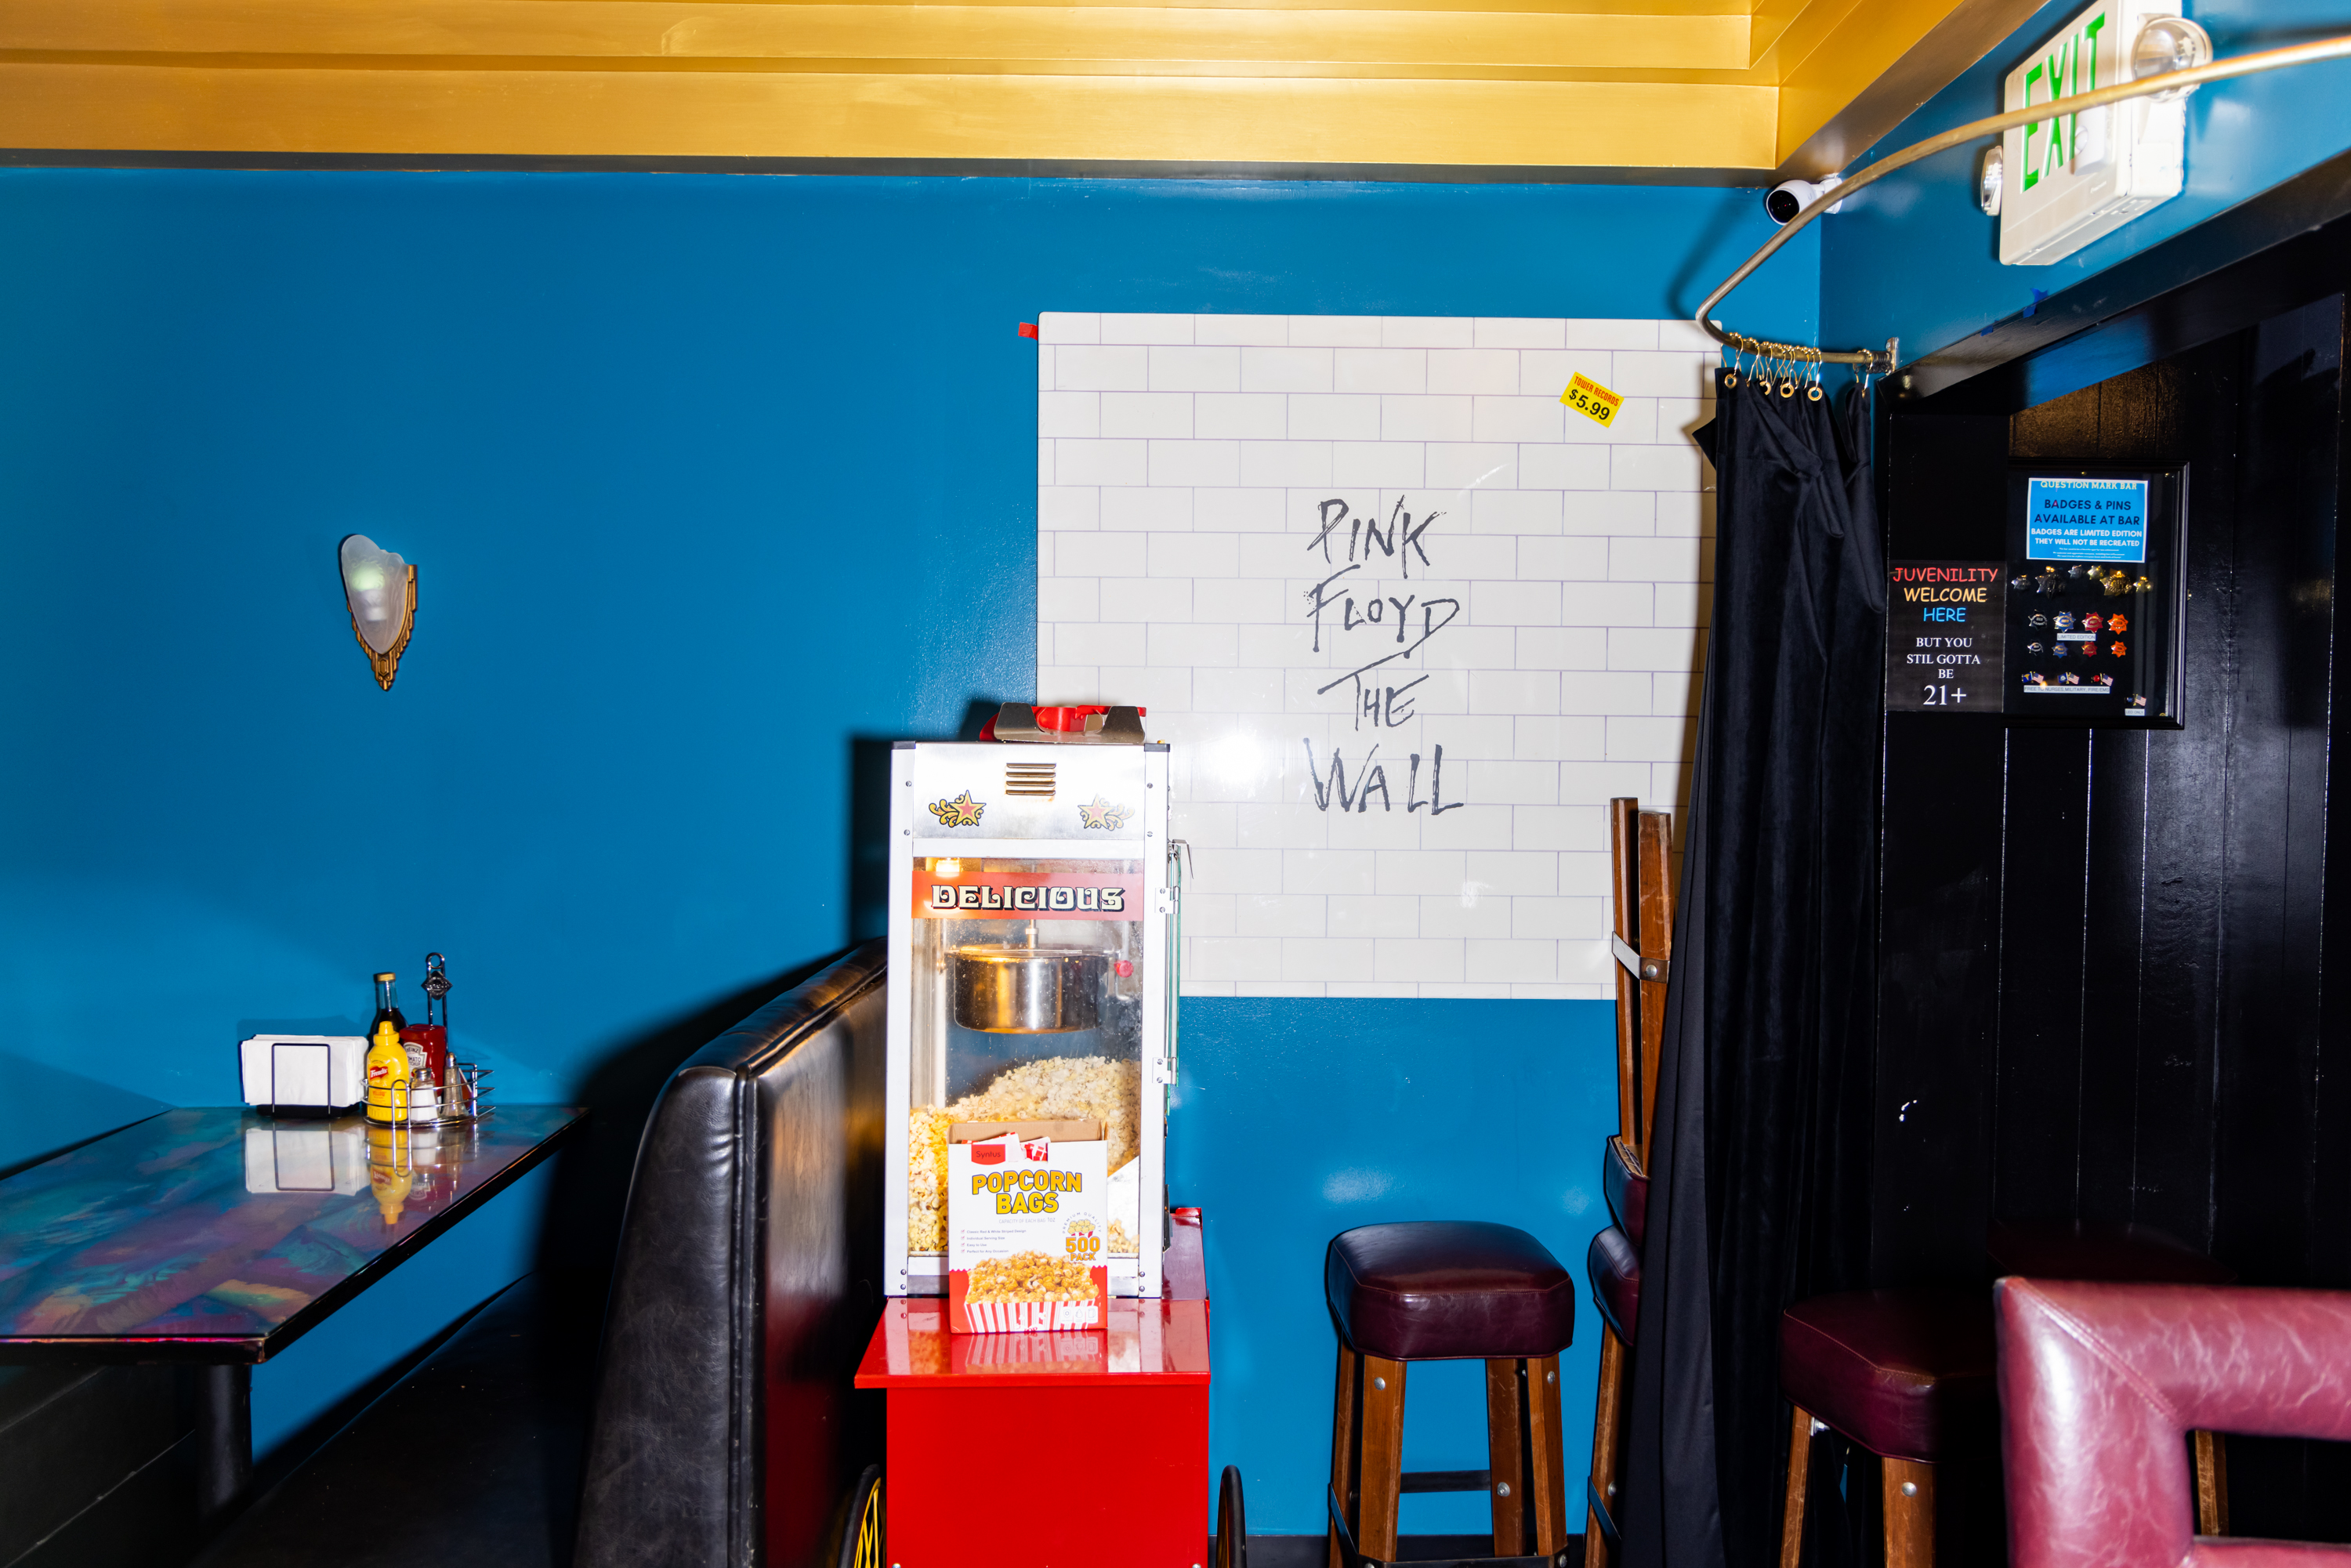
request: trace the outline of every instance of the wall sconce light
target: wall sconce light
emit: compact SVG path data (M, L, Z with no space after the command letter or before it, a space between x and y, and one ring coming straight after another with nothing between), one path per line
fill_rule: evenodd
M340 571L354 631L381 690L390 690L413 629L416 600L416 569L397 554L381 549L366 536L353 535L343 538L339 549Z

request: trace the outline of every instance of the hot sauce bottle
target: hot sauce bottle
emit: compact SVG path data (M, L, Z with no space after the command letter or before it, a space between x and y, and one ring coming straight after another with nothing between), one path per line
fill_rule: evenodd
M423 1024L404 1026L400 1036L410 1049L412 1075L411 1102L417 1120L433 1120L455 1107L454 1083L448 1070L446 995L451 987L445 974L445 961L437 951L425 956L425 977L421 986L425 997L425 1020Z
M367 1117L371 1122L403 1124L409 1118L409 1091L413 1073L409 1052L400 1035L406 1023L393 998L394 975L391 973L376 974L377 1011L369 1031L369 1047L364 1061L367 1092Z

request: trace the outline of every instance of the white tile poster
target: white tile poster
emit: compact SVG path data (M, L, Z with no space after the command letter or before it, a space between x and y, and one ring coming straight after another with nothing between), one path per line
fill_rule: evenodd
M1195 852L1184 910L1183 990L1190 995L1612 998L1604 802L1616 794L1677 808L1686 797L1711 574L1712 476L1687 434L1708 418L1713 346L1687 321L1045 314L1040 321L1039 701L1142 704L1151 737L1174 742L1175 831ZM1624 397L1605 427L1559 401L1576 374Z

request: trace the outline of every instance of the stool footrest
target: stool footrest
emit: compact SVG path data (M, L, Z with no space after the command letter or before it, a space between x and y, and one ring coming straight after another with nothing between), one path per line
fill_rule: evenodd
M1404 1471L1399 1478L1400 1493L1421 1493L1485 1491L1491 1483L1491 1471L1485 1469L1472 1470Z
M1571 1547L1551 1555L1528 1555L1506 1557L1485 1556L1432 1561L1414 1560L1408 1568L1577 1568L1575 1549ZM1346 1568L1407 1568L1404 1565L1365 1556L1359 1550L1336 1492L1326 1489L1326 1504L1332 1526ZM1421 1474L1455 1475L1473 1472L1417 1472Z
M1608 1505L1592 1481L1587 1478L1586 1490L1588 1505L1592 1518L1598 1527L1604 1541L1611 1552L1618 1549L1621 1543L1618 1530L1610 1512Z

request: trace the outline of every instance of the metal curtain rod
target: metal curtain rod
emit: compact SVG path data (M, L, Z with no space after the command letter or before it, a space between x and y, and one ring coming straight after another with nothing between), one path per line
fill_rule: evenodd
M1724 346L1759 347L1755 342L1728 332L1709 318L1721 301L1800 231L1832 206L1887 174L1974 139L2140 97L2294 66L2351 57L2351 35L2250 54L2105 88L1975 120L1909 146L1871 165L1815 197L1707 297L1696 313L1697 324ZM1799 350L1799 357L1820 362L1857 365L1865 375L1888 373L1896 367L1892 340L1885 350Z

